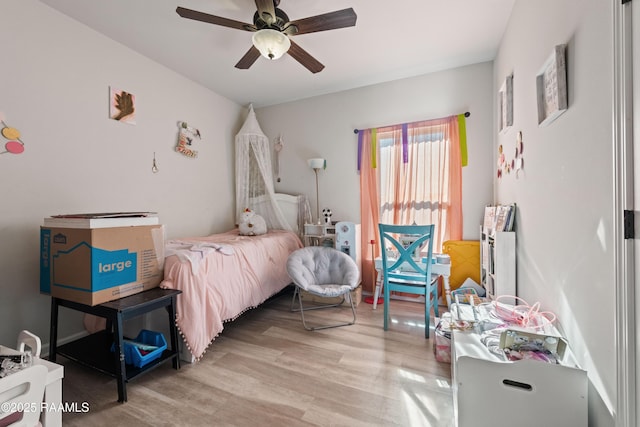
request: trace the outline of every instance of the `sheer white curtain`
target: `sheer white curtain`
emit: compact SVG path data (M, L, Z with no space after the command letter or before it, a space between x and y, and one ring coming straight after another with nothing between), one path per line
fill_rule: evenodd
M381 128L377 130L380 154L380 222L388 224L435 224L434 250L440 250L442 243L458 233L452 232L452 206L459 206L462 200L456 200L451 188L457 184L451 180L453 166L460 170L459 160L452 161L452 147L458 143L457 134L453 138L451 127L455 125L457 131L457 120L447 118Z
M260 128L252 106L250 106L247 118L241 129L235 137L236 151L236 222L238 222L242 212L248 208L263 216L269 229L275 229L292 230L281 210L275 198L273 171L271 159L271 150L269 140Z
M443 240L462 240L462 166L460 144L460 122L464 123L464 115L384 127L358 130L358 168L360 175L361 246L365 248L373 244L375 254L380 254L378 223L397 224L436 224L438 238L434 242L434 251L440 251ZM373 291L375 276L373 272L374 254L362 249L362 269L363 289ZM433 207L440 207L438 212L433 211ZM412 163L413 158L418 159Z

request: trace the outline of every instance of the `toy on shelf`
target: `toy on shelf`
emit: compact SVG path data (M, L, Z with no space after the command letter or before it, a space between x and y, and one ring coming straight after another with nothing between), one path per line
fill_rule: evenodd
M322 212L323 213L324 221L325 225L332 225L331 219L332 215L332 213L331 209L327 208L324 208Z

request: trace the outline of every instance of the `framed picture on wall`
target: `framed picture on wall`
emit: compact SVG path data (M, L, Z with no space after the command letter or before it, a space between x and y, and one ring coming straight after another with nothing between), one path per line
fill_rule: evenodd
M538 122L540 126L546 126L566 111L568 107L567 86L567 74L565 53L566 49L566 44L555 46L551 55L540 70L536 77L537 102L538 112Z
M507 76L498 93L499 116L499 131L503 132L509 127L513 125L513 73L512 75Z

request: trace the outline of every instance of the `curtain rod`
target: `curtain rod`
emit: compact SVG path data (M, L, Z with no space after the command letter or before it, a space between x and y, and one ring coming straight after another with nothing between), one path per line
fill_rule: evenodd
M470 111L469 113L468 111L464 113L464 115L466 118L470 117ZM358 129L354 129L354 134L358 134L359 132L359 130ZM387 127L389 126L385 126L383 127Z

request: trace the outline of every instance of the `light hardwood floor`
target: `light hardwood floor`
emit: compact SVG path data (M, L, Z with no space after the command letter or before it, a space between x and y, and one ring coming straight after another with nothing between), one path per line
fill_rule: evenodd
M371 305L362 302L357 309L356 325L310 332L303 329L299 313L289 312L291 293L285 293L242 315L237 321L225 324L225 329L197 364L185 364L176 372L168 363L153 370L127 384L128 403L117 403L117 386L113 378L87 369L62 357L57 362L64 364L63 398L65 402L89 403L88 413L65 413L62 420L65 426L371 426L453 426L453 408L449 364L436 362L433 353L433 329L429 341L424 338L423 304L395 300L391 302L392 325L386 333L382 328L383 306L374 311ZM345 307L337 310L317 310L306 315L308 322L350 318L350 309Z

